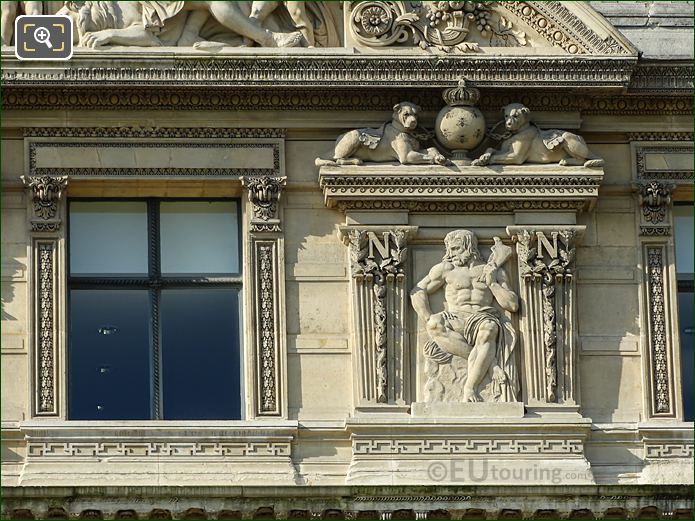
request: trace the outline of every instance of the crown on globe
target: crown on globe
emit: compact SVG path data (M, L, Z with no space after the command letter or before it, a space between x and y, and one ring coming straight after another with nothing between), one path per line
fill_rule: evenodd
M471 87L466 87L466 80L459 80L458 86L456 87L445 90L442 97L448 106L469 106L476 105L480 99L480 92L477 88Z

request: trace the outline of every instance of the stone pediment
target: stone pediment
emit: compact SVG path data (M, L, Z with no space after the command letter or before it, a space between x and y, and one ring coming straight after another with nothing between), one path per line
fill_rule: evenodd
M319 181L327 206L347 210L407 210L413 212L510 212L527 209L568 210L585 210L590 208L597 199L599 186L603 178L603 169L552 165L496 165L485 167L474 167L455 161L451 166L427 165L372 164L356 166L324 166L320 168Z
M420 2L400 1L393 2L367 1L352 2L346 15L349 22L346 34L347 44L362 47L380 48L387 47L435 49L446 52L477 52L499 54L548 54L637 56L637 51L631 43L604 18L585 2L534 1L520 2Z
M189 46L166 31L153 35L144 30L138 41L125 46L118 32L127 30L128 19L137 27L142 13L125 11L119 22L121 26L83 35L69 62L19 62L10 47L3 46L3 85L31 85L44 84L70 86L98 83L117 85L154 85L267 86L358 86L450 86L464 76L479 86L556 87L592 87L625 89L629 84L637 61L637 51L625 38L586 2L345 2L340 10L336 3L306 2L308 16L314 26L315 47L267 47L259 36L252 47L243 47L240 35L223 27L219 34L204 26L196 37L203 40ZM281 7L274 11L263 24L275 35L289 35L296 27ZM132 2L109 2L117 8L134 9ZM177 17L198 14L184 9ZM237 21L246 15L236 12Z

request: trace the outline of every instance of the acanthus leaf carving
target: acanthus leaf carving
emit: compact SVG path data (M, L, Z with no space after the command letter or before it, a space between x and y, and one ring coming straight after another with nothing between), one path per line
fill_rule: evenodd
M356 5L351 13L350 30L353 37L359 44L371 47L381 47L411 43L423 49L432 47L445 52L480 52L480 42L484 42L492 46L526 46L526 34L515 26L512 21L500 14L495 8L499 2L471 2L438 1L424 2L389 1L366 1ZM470 38L475 33L475 40Z
M247 193L252 209L251 230L259 232L281 231L280 220L278 212L278 206L282 191L286 184L286 177L268 176L247 176L242 179L243 186L247 189Z
M35 231L57 231L60 226L60 220L56 218L58 211L58 205L67 186L68 182L68 176L53 176L44 175L40 176L21 176L22 182L31 190L34 215L32 222L32 229Z
M671 202L671 194L677 185L653 180L641 182L636 185L641 212L641 216L640 235L649 236L661 236L670 235L671 230L668 213Z

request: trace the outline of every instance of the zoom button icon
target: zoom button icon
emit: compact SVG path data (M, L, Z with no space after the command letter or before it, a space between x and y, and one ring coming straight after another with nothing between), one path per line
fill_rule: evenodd
M72 56L73 34L72 20L68 17L59 15L23 15L17 17L15 21L15 53L18 59L23 60L67 60Z

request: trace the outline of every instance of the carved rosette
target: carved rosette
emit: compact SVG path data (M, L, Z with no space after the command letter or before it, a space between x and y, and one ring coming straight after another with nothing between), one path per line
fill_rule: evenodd
M423 2L381 1L365 1L357 4L352 10L349 27L352 37L361 45L372 47L380 47L411 43L425 49L433 47L446 52L456 50L460 52L477 52L481 51L479 41L486 42L493 46L526 46L526 34L495 9L495 2L461 2L445 1ZM477 42L469 39L474 35Z
M517 244L520 285L522 289L522 327L526 344L524 349L527 393L529 404L551 403L572 406L577 406L575 318L575 244L578 233L584 229L575 225L566 229L535 229L513 226L506 229Z
M41 232L58 232L62 221L58 218L58 205L67 186L68 182L68 176L45 176L21 176L22 181L32 193L33 216L31 220L32 231Z
M661 182L659 181L646 181L640 183L635 186L638 196L640 208L640 235L647 236L666 236L671 234L671 228L669 216L669 208L671 204L671 193L675 188L675 184Z
M413 227L385 229L372 229L349 227L341 227L341 238L348 248L353 285L353 316L358 355L357 362L360 378L359 403L363 405L403 403L403 364L408 363L405 356L406 344L405 324L407 240L409 233L415 231ZM400 374L400 380L396 382L395 373Z
M251 231L260 232L277 232L281 231L280 221L278 213L278 206L280 197L283 189L286 185L286 177L264 176L253 177L247 176L242 179L243 186L247 189L247 193L252 209L253 215L251 221Z

